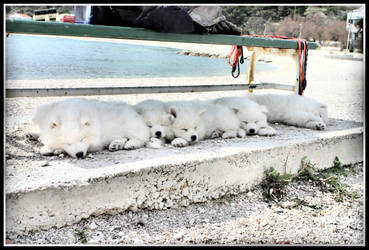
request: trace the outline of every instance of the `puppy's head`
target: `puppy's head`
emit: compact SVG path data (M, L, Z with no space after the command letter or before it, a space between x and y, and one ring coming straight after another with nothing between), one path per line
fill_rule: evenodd
M139 111L137 113L141 115L150 130L150 136L153 137L160 139L170 137L171 132L170 130L170 126L173 122L174 121L174 117L170 114L166 113L159 113L155 112L155 113Z
M235 112L239 119L241 123L241 127L245 130L248 135L253 135L257 134L260 129L261 128L267 126L267 115L268 111L266 107L262 105L255 105L243 109L239 109L235 108L232 110Z
M185 140L191 144L196 143L199 139L199 133L202 128L201 116L204 114L206 110L200 109L202 110L186 109L180 108L176 106L170 106L169 109L169 113L172 117L172 124L170 127L173 133L174 137L181 138Z
M81 115L75 116L71 114L66 113L62 114L46 117L41 127L40 139L42 143L52 149L62 150L72 157L77 158L84 158L87 154L88 149L91 145L96 144L99 136L98 129L94 126L95 122L86 115Z

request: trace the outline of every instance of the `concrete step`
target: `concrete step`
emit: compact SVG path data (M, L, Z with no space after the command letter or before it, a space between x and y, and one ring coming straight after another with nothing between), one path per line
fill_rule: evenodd
M6 230L8 235L24 234L31 230L37 230L70 225L90 216L104 213L115 214L126 210L149 209L163 209L188 205L192 203L216 199L228 193L235 194L247 191L262 180L266 169L273 167L281 172L296 173L301 165L301 159L305 156L321 170L333 166L333 160L337 155L342 164L351 164L363 161L363 130L362 123L335 119L329 119L328 130L320 131L273 124L278 134L272 137L250 136L244 139L220 139L206 140L185 148L177 148L167 145L161 149L153 149L145 148L129 151L110 152L106 151L96 153L82 160L75 160L68 157L45 157L41 156L25 157L16 160L8 159L5 172L6 206Z

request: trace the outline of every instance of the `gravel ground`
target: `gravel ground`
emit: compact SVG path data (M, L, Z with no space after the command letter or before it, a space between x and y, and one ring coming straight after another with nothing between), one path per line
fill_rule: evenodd
M89 218L73 225L57 229L35 232L6 241L7 244L33 245L38 244L83 244L84 238L90 244L129 245L200 245L217 244L236 245L287 244L328 245L361 245L365 243L364 226L363 162L354 165L354 171L341 180L349 185L349 189L358 192L359 196L356 200L345 199L342 203L335 201L331 193L325 193L308 182L290 184L287 189L287 196L279 203L268 203L263 200L261 187L257 186L249 192L235 196L174 209L128 212L115 215L103 215ZM307 76L308 84L305 94L328 104L329 116L332 118L362 122L364 97L363 93L364 70L362 61L337 60L321 56L327 52L310 51ZM18 155L16 147L8 147L9 140L19 143L19 147L23 147L24 134L31 130L31 117L39 104L61 99L51 97L49 98L16 98L6 99L5 107L6 117L6 152L12 161L19 159L32 158L32 155ZM89 86L148 85L162 84L163 79L110 79L54 81L6 81L6 87L38 87L45 86L62 87L74 86L85 87ZM282 58L277 58L272 61L278 64L282 70L264 73L256 80L278 82L294 82L295 74L295 65ZM165 79L165 84L197 84L213 82L214 84L235 83L244 83L246 78L244 69L239 78L234 79L230 76L220 77L186 78ZM145 95L107 96L91 97L106 100L123 100L132 104L148 98L156 98L164 100L173 100L178 98L178 94L167 94ZM242 92L231 92L197 93L182 93L180 99L189 99L196 98L203 99L243 93ZM305 201L305 205L289 208L296 198ZM194 49L196 45L176 44L176 46L188 50ZM313 208L315 204L320 204L318 208ZM263 92L281 92L259 90ZM75 230L82 232L78 235ZM229 53L229 46L225 49Z
M336 202L332 193L322 192L320 188L306 181L288 185L285 198L278 202L266 202L263 198L261 186L257 186L249 192L204 203L193 204L185 207L163 210L143 210L136 212L129 211L115 215L101 215L83 220L79 223L61 228L31 233L8 242L16 244L80 244L139 245L206 245L210 244L241 245L247 244L264 245L282 244L333 245L360 245L364 243L363 177L363 163L354 164L353 171L346 177L341 177L342 183L349 185L349 192L358 192L358 198L353 200L345 199L341 202ZM304 205L294 207L296 198L304 201Z

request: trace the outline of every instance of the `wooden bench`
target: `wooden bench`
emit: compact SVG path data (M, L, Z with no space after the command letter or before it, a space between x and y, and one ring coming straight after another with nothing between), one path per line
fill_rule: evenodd
M294 40L276 39L272 38L239 36L218 34L200 34L188 33L184 34L168 33L163 33L141 28L80 24L66 23L14 20L6 19L6 30L7 36L11 33L65 36L90 37L123 39L146 40L172 42L194 43L228 45L236 45L245 46L248 48L275 48L284 51L292 50L296 52L298 48L298 43ZM114 95L129 94L152 93L194 92L213 91L242 90L248 89L250 92L254 89L277 89L294 91L297 94L299 81L298 76L294 85L270 83L264 83L252 84L254 63L254 53L249 64L248 73L248 82L243 84L205 85L183 86L160 86L138 87L82 88L6 88L6 98L17 97L65 96L84 95ZM308 49L316 49L318 45L312 42L308 42Z

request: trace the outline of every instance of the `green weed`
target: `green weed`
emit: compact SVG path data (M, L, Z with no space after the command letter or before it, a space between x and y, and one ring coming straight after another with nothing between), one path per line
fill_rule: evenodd
M87 243L87 236L89 229L88 227L84 227L82 230L76 229L75 230L75 234L79 237L79 241L84 244Z
M263 190L263 196L266 201L272 200L277 201L285 196L285 187L290 183L294 181L310 181L315 184L321 186L322 190L333 193L336 201L343 201L344 197L351 199L357 199L359 195L355 192L349 192L347 189L349 186L340 182L340 176L347 176L348 171L353 171L353 167L349 168L345 168L341 163L338 157L336 156L333 162L333 167L325 170L317 170L314 164L307 160L306 156L301 159L301 166L299 170L295 175L287 174L280 174L277 170L272 167L265 171L265 179L262 181L261 186ZM296 204L292 207L298 207L302 205L305 205L303 201L295 199Z
M217 203L221 204L225 204L226 205L230 203L233 199L232 195L228 193L226 193L226 194L220 197L217 201Z
M285 194L285 187L290 183L292 179L292 175L290 174L280 174L276 169L272 168L271 168L265 171L265 179L262 181L261 186L263 190L263 194L264 198L266 201L273 200L278 200L282 198Z

